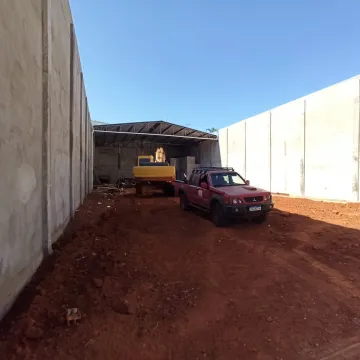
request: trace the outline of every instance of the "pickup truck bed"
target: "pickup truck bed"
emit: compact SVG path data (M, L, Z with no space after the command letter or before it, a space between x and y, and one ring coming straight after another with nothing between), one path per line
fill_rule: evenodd
M176 180L172 182L172 185L174 190L173 192L175 197L179 197L179 193L180 191L183 187L185 183L185 182L180 180Z

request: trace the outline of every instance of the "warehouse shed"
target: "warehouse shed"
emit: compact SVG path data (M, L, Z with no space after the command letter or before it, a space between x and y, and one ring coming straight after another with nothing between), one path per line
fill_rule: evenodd
M95 146L94 161L94 174L103 182L115 183L121 177L131 177L133 167L136 163L137 156L142 155L155 155L156 150L160 147L164 148L166 159L169 163L176 166L177 178L182 179L184 173L188 173L195 166L200 163L200 145L209 142L217 142L217 135L164 121L152 121L148 122L139 122L115 124L94 125Z

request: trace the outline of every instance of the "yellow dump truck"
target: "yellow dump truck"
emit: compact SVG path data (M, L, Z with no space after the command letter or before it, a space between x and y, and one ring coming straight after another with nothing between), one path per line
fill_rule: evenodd
M175 179L176 175L176 171L174 166L170 166L167 162L160 162L154 161L154 157L150 155L146 156L138 156L137 161L137 165L133 169L133 177L136 183L136 194L141 195L154 189L162 189L166 195L173 195L173 186L172 184Z

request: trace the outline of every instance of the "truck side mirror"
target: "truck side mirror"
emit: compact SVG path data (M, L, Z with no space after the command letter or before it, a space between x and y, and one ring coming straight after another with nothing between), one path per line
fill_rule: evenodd
M246 180L245 183L246 185L250 185L250 181L248 180Z

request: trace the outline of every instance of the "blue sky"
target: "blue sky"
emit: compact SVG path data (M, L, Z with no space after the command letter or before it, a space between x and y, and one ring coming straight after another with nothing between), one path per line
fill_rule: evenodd
M303 0L299 1L283 0L123 0L70 0L74 19L91 113L93 120L115 123L122 122L164 120L201 129L212 127L220 128L292 100L360 73L360 0Z

